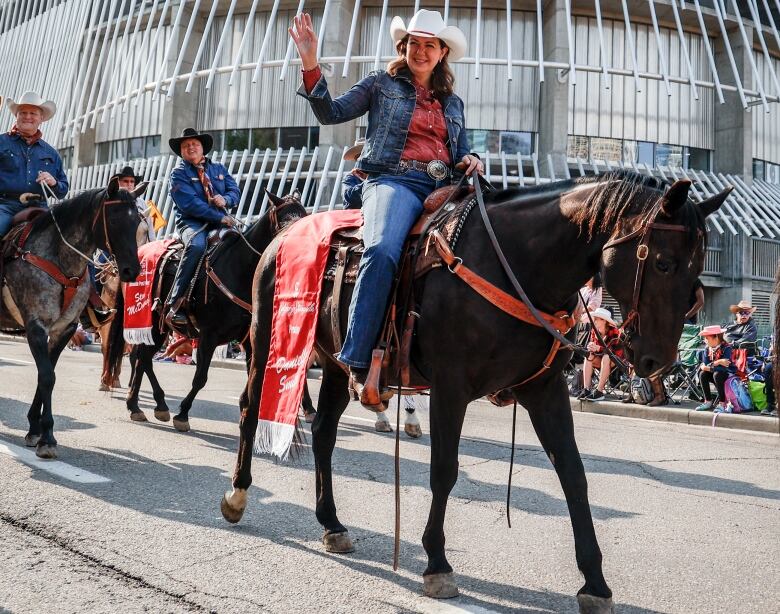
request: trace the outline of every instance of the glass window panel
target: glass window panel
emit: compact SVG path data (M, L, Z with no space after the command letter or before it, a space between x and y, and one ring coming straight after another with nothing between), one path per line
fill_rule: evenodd
M776 184L780 184L780 165L776 164L766 163L765 166L765 171L766 181Z
M574 158L578 157L585 160L588 160L588 137L585 136L569 135L567 141L567 157Z
M682 146L666 144L657 144L655 149L656 151L655 160L656 166L674 167L678 168L682 167Z
M160 154L160 145L161 139L160 135L155 135L146 137L145 146L145 157L152 157L156 156Z
M637 142L629 140L624 140L622 150L622 161L626 163L637 162Z
M123 161L127 159L127 141L123 140L118 141L114 141L110 143L110 153L108 162Z
M532 133L528 132L502 131L499 134L499 150L504 153L513 155L519 153L523 155L531 155L533 143Z
M686 168L709 171L710 169L710 151L706 149L691 147L687 147L687 161Z
M614 162L618 162L622 160L622 141L618 139L595 137L591 137L590 142L590 155L593 160L602 160Z
M753 177L757 179L764 180L765 178L765 164L763 160L753 159Z
M110 143L105 142L103 143L98 143L96 153L96 164L103 164L108 163L110 155Z
M467 136L469 144L469 148L471 151L479 153L487 151L488 139L488 132L490 131L485 130L467 129Z
M229 130L225 131L225 138L224 149L228 151L238 150L242 151L249 148L250 129L242 129L240 130Z
M285 148L301 148L308 145L308 127L288 127L279 129L279 147Z
M256 128L252 130L252 148L257 149L264 150L268 148L273 149L277 148L277 128Z
M320 132L320 126L309 127L309 149L313 149L319 145Z
M637 156L635 160L637 164L643 164L653 168L655 157L655 144L651 142L638 141L637 144Z
M128 152L127 159L144 158L144 137L136 137L128 140Z

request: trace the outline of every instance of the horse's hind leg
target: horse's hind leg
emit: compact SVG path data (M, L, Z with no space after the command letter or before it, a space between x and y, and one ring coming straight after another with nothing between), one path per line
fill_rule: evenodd
M325 530L323 540L327 551L341 553L351 552L355 549L346 529L338 519L333 493L332 476L332 456L335 445L339 420L349 402L348 377L342 369L332 364L324 364L323 369L323 377L319 395L316 416L312 425L312 447L315 459L316 499L316 517Z
M604 578L602 570L602 556L595 533L588 498L586 477L574 435L573 421L566 385L562 377L557 377L528 389L522 397L523 405L528 408L533 427L558 476L567 502L573 529L577 564L585 579L585 584L579 591L577 596L581 612L589 614L607 614L613 612L612 593Z
M180 403L178 415L174 416L173 420L173 424L177 431L186 432L190 430L188 419L188 413L197 394L206 384L208 379L208 372L217 343L213 337L205 333L200 338L196 354L196 370L193 378L191 390Z

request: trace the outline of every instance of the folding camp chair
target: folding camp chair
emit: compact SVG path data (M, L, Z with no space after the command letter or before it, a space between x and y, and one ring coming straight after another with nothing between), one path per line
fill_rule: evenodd
M699 334L702 329L701 325L685 324L678 346L678 359L664 377L665 384L673 403L678 404L684 400L694 400L700 402L704 400L703 393L699 379L699 356L702 346L702 340Z

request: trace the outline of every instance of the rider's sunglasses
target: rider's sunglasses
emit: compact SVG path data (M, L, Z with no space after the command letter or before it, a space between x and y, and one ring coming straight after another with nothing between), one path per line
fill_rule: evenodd
M745 316L749 316L753 313L749 310L742 310L738 312L738 315Z

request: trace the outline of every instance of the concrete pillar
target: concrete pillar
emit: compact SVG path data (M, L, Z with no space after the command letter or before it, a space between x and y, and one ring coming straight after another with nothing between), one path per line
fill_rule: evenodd
M168 142L169 138L179 136L184 128L190 127L197 128L199 81L195 80L191 93L185 91L186 81L177 82L171 99L165 101L162 111L160 124L161 138L160 148L162 153L169 153ZM179 72L181 74L190 73L205 26L205 19L199 15L193 27ZM173 38L173 49L179 50L190 19L191 11L185 11L178 28L170 34ZM172 74L177 60L177 53L172 53L165 69L166 76ZM166 96L168 87L164 87L165 92L161 92L160 96Z
M540 96L538 130L538 155L540 159L540 169L543 173L547 166L547 155L552 154L555 173L558 177L564 176L564 170L567 148L569 101L569 87L568 78L559 80L557 69L545 69L544 81L540 86ZM544 60L568 62L567 17L563 0L548 0L543 6L543 26Z
M752 137L753 131L752 116L743 107L738 92L729 92L723 91L725 104L715 103L715 135L714 168L715 172L739 174L749 185L752 181ZM745 48L740 32L735 25L731 30L727 30L730 44L743 88L754 89L754 81L748 57L750 50ZM719 37L715 43L715 63L719 70L720 83L736 86L736 81L730 63L723 38ZM746 26L748 39L753 40L753 29Z

